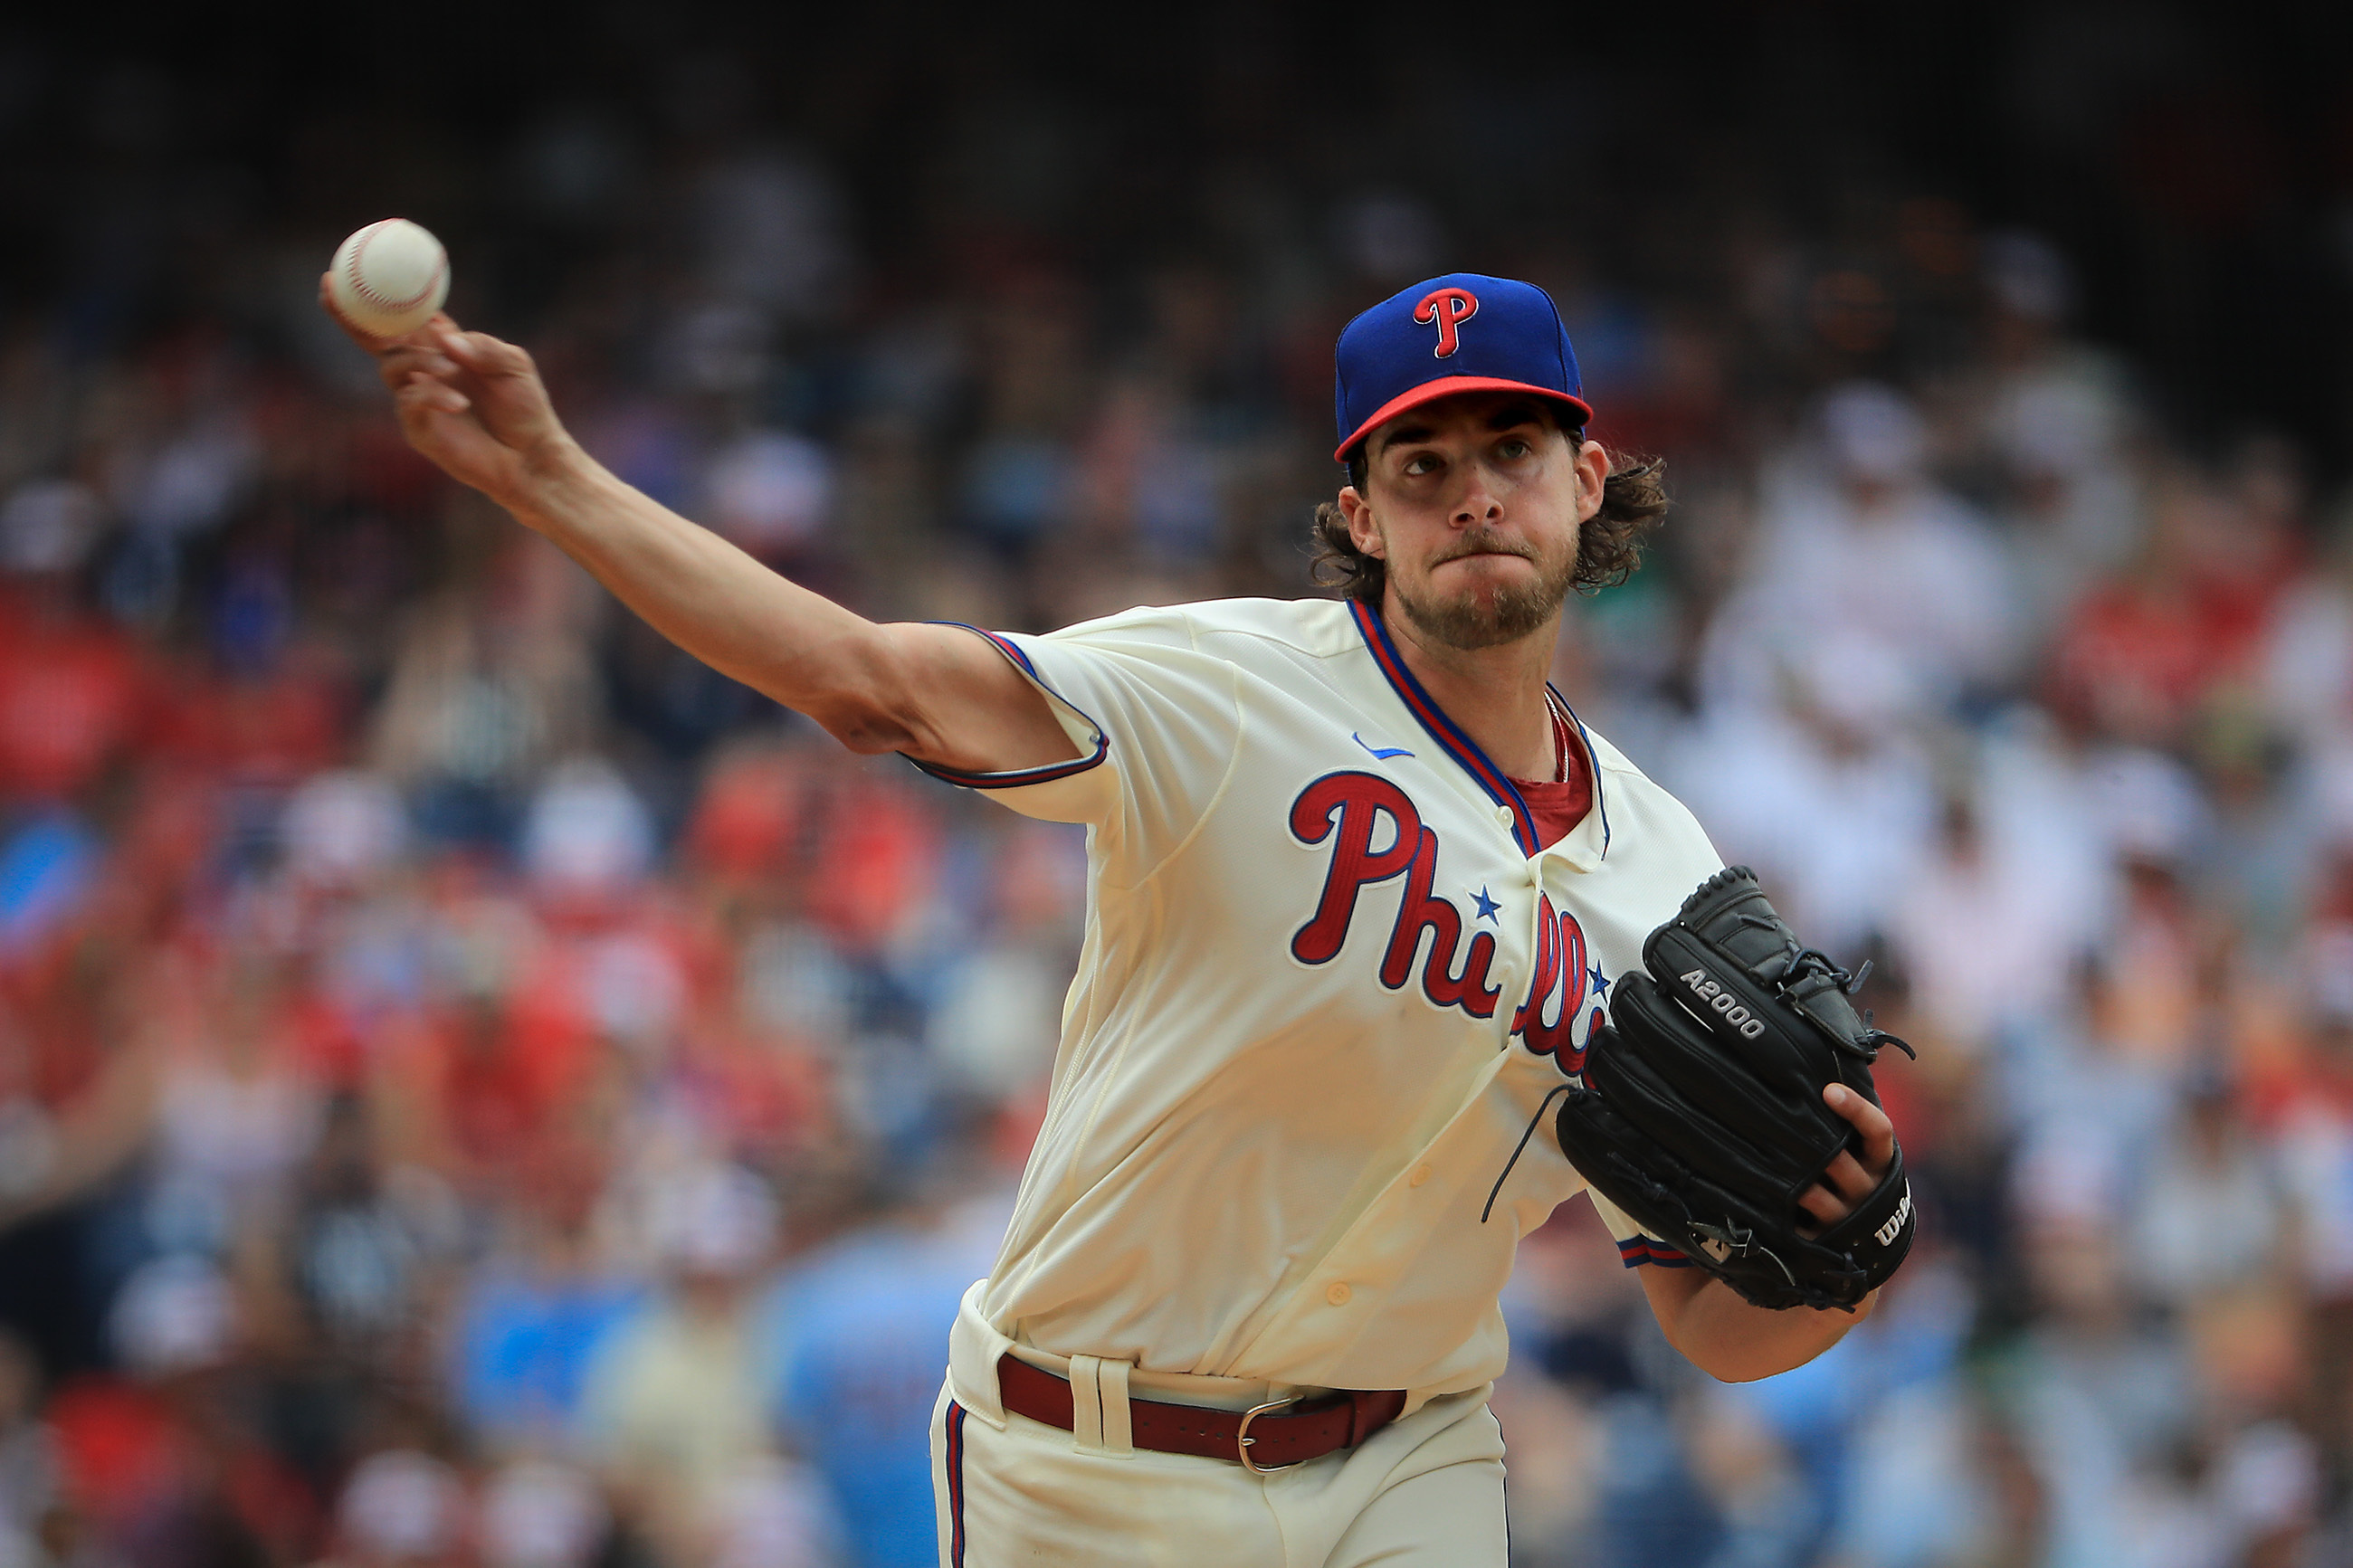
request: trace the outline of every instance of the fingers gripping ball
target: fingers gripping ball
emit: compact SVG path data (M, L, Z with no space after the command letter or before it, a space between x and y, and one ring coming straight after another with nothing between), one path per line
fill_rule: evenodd
M1825 1087L1837 1083L1877 1103L1870 1068L1883 1045L1911 1047L1867 1024L1848 998L1857 981L1795 937L1744 868L1732 868L1705 880L1644 943L1644 968L1620 980L1608 1026L1594 1036L1581 1081L1562 1105L1556 1130L1566 1155L1592 1186L1640 1225L1760 1307L1852 1308L1894 1273L1912 1245L1914 1215L1900 1149L1890 1149L1886 1171L1842 1219L1819 1231L1799 1203L1843 1151L1863 1159L1855 1127L1823 1102Z
M348 237L337 249L329 269L329 294L337 311L351 325L382 340L402 337L429 321L445 301L449 283L447 255L440 242L421 226L404 218L389 218L368 225Z

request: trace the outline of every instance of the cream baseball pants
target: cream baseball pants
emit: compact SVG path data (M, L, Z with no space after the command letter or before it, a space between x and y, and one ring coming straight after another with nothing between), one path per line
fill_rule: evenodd
M952 1338L949 1373L933 1416L933 1468L942 1568L1003 1568L1046 1563L1123 1568L1504 1568L1507 1559L1502 1436L1482 1389L1435 1399L1372 1435L1364 1444L1262 1477L1224 1460L1135 1449L1125 1441L1129 1395L1241 1408L1270 1396L1268 1384L1132 1372L1125 1363L1016 1352L1071 1378L1081 1430L1072 1433L1003 1410L995 1364L1012 1344L977 1314L978 1285L967 1296Z

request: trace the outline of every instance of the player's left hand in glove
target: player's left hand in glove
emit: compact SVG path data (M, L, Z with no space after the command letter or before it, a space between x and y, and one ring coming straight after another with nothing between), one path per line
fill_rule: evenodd
M1804 946L1776 913L1745 867L1711 876L1644 944L1645 969L1619 980L1608 1023L1590 1041L1579 1089L1570 1090L1556 1123L1562 1150L1589 1184L1637 1224L1762 1308L1853 1308L1894 1272L1910 1247L1915 1222L1900 1150L1888 1135L1883 1173L1852 1122L1825 1103L1824 1089L1835 1083L1877 1105L1870 1068L1883 1045L1911 1047L1868 1025L1848 1000L1855 981L1818 951ZM1833 1173L1846 1177L1852 1209L1825 1227L1807 1214L1807 1204L1828 1208L1816 1186Z

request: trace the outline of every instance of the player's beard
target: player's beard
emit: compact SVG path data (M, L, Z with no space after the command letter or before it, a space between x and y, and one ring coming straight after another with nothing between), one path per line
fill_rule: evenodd
M1392 569L1388 584L1405 617L1431 639L1456 649L1473 650L1514 642L1544 627L1559 611L1575 580L1577 552L1575 536L1555 560L1547 561L1532 547L1482 532L1466 535L1433 562L1418 583L1409 584ZM1482 592L1476 587L1445 598L1430 588L1430 575L1448 562L1480 553L1511 554L1531 562L1536 569L1531 580L1505 584Z

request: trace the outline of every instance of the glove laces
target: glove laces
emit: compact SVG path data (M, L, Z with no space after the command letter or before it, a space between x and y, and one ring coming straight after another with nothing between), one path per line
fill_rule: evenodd
M1487 1223L1503 1184L1523 1152L1553 1099L1562 1093L1579 1089L1579 1085L1573 1081L1561 1084L1547 1092L1532 1116L1513 1153L1496 1180L1482 1213L1481 1224Z
M1779 990L1801 1002L1796 994L1803 983L1813 982L1805 988L1811 994L1827 985L1851 999L1865 983L1875 963L1870 959L1851 973L1818 949L1803 945L1786 933L1778 970L1771 972L1771 959L1751 970L1759 979L1767 979ZM1850 1038L1834 1029L1826 1030L1835 1049L1867 1063L1873 1063L1883 1047L1891 1044L1916 1061L1916 1051L1903 1038L1875 1027L1871 1012L1862 1013L1863 1034L1858 1038ZM1776 931L1786 931L1779 921L1745 911L1736 917L1742 925Z

